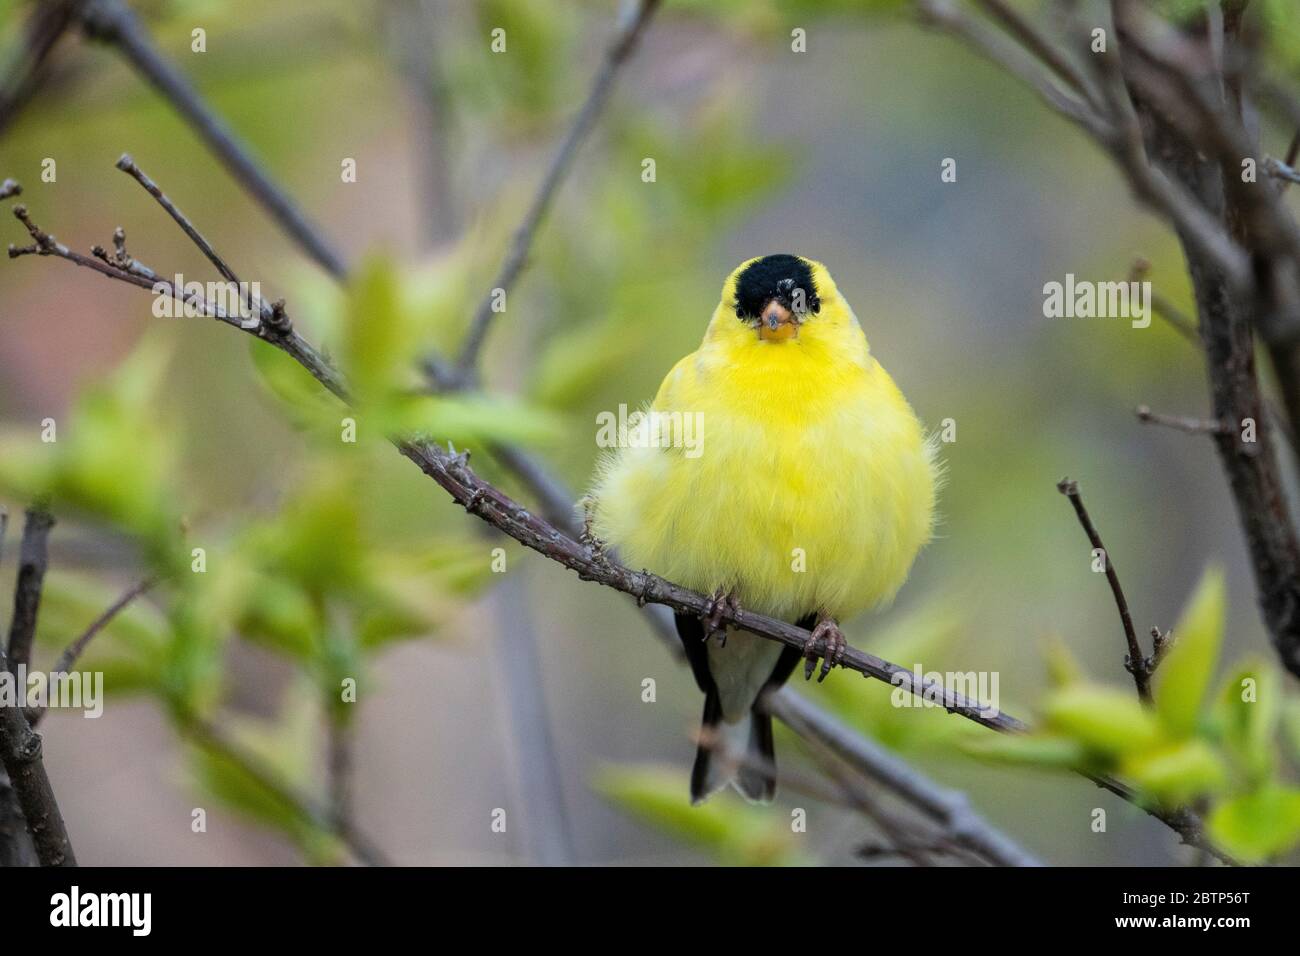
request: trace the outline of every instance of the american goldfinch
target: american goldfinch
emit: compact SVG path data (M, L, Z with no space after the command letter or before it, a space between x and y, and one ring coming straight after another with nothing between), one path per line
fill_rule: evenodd
M807 679L821 657L823 680L846 646L837 621L893 598L932 531L938 470L935 447L895 383L873 356L856 317L822 263L780 253L746 260L727 279L700 348L672 368L649 409L599 466L589 501L590 531L633 565L713 596L714 613L706 620L678 614L676 626L705 701L701 739L691 777L691 800L697 803L730 782L749 800L769 802L775 791L772 719L754 707L762 692L783 685L803 656ZM717 614L725 602L794 623L814 631L803 653L747 633L717 629ZM690 431L681 422L701 425L697 441L689 448L672 439Z

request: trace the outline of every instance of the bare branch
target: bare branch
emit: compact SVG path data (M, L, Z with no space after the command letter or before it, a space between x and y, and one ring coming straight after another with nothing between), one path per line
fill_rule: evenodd
M25 30L25 42L12 63L7 65L5 76L0 81L0 135L11 125L38 88L41 75L44 71L52 51L71 25L75 0L46 0L35 5Z
M287 195L266 173L226 123L216 115L197 93L182 72L157 51L150 36L129 7L121 0L85 0L80 7L82 22L88 36L113 44L142 76L176 109L231 173L312 259L331 274L340 277L347 273L343 259Z
M1070 502L1082 527L1090 541L1094 550L1101 552L1105 567L1105 573L1121 620L1128 649L1124 667L1133 675L1138 695L1144 704L1150 705L1153 701L1150 686L1150 668L1136 635L1127 601L1110 553L1105 547L1080 496L1077 482L1067 478L1060 481L1056 487Z
M509 250L489 291L480 304L471 322L457 362L457 370L464 381L476 380L478 359L494 315L493 306L497 288L508 292L525 267L534 237L559 186L566 176L580 145L604 109L620 69L632 54L643 31L660 5L660 0L638 0L637 5L617 31L606 51L603 62L595 77L587 97L544 176L523 220L514 233Z
M147 592L157 582L153 579L145 579L130 587L91 623L81 635L71 642L61 655L51 672L51 676L68 673L94 637L99 633L123 610L137 598ZM48 709L44 707L28 708L27 718L32 728L36 728Z
M56 521L45 507L37 506L27 510L20 550L19 566L14 596L14 608L8 636L7 653L10 667L15 670L30 663L32 646L35 634L45 575L48 565L48 536Z
M10 783L7 771L0 764L0 867L34 866L39 864L26 824L17 794ZM0 558L2 560L8 522L8 510L0 503Z
M1016 40L1062 79L1093 108L1099 111L1103 108L1100 95L1069 57L1021 13L1004 0L979 0L979 4Z
M43 764L41 738L31 728L19 706L0 706L0 757L38 860L44 866L75 866L76 860L53 789ZM46 543L54 519L43 509L29 509L25 523L9 642L10 654L0 647L0 677L17 680L19 667L28 662L48 557ZM22 853L22 846L9 839L6 843L6 852ZM0 812L5 812L5 801L0 800ZM12 816L12 803L6 815Z
M1053 110L1100 138L1109 138L1110 130L1104 120L1091 106L1069 95L1011 44L1007 43L1000 34L961 12L951 0L917 0L917 6L923 22L949 31L965 40L987 59L1000 66L1037 94Z
M1171 428L1191 434L1219 435L1231 430L1227 423L1189 417L1168 415L1155 412L1145 405L1136 407L1135 414L1139 421Z
M787 688L769 696L764 702L765 707L802 736L822 740L840 757L860 772L880 783L919 809L940 826L944 839L975 853L996 865L1011 866L1042 866L1040 861L988 823L972 807L964 794L941 787L875 743L853 732L834 718L810 706L805 699Z
M1265 157L1263 166L1266 172L1273 177L1283 181L1283 187L1289 183L1300 182L1300 172L1295 169L1289 160L1285 162L1272 157Z

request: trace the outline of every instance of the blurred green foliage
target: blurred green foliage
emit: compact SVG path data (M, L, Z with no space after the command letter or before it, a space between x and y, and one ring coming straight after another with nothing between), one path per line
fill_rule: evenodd
M1225 587L1221 570L1211 568L1203 576L1172 633L1173 643L1156 670L1153 709L1143 706L1132 689L1090 684L1075 665L1057 660L1052 669L1056 686L1041 701L1042 725L1030 735L973 738L965 743L965 751L984 759L1036 766L1113 773L1134 784L1152 806L1209 805L1208 832L1224 849L1255 863L1288 852L1300 842L1300 789L1287 782L1277 751L1288 742L1279 738L1280 717L1287 703L1276 667L1260 658L1235 667L1217 695L1209 694L1223 639L1225 619ZM1300 750L1292 749L1292 763L1300 763Z

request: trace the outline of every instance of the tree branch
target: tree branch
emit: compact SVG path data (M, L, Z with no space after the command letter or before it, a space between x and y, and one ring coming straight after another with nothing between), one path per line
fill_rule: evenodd
M971 851L997 866L1042 866L1041 861L993 827L972 808L965 794L941 787L879 745L852 731L834 718L810 705L806 700L787 688L766 697L763 706L801 736L822 740L842 759L859 771L905 799L938 825L945 840Z
M44 0L35 5L25 31L25 42L0 81L0 135L12 124L38 88L40 80L52 51L72 23L74 0Z
M123 0L77 0L82 25L88 36L113 44L140 74L174 107L229 171L313 260L333 276L340 277L347 273L343 259L282 189L270 178L227 124L212 111L191 85L183 73L157 51L147 31Z
M26 824L16 791L12 788L7 771L0 764L0 867L31 866L38 865L39 861L30 837L26 830ZM0 560L2 560L8 522L8 513L6 508L0 503Z
M1083 529L1095 551L1100 551L1105 565L1105 572L1121 621L1128 650L1124 663L1126 669L1133 676L1139 698L1144 704L1151 705L1153 701L1150 685L1150 677L1155 663L1143 653L1135 631L1127 601L1110 553L1105 547L1082 500L1076 481L1066 478L1058 483L1057 488L1070 502Z
M38 861L45 866L75 866L76 860L53 789L43 764L41 738L30 727L21 707L0 705L0 758L19 808ZM25 523L9 643L10 652L17 650L22 656L12 656L0 647L0 679L16 681L19 664L28 661L47 560L46 540L54 519L43 509L29 509ZM12 816L12 805L6 800L0 800L0 815ZM12 841L0 841L20 854L23 849ZM8 820L6 826L13 828L13 820Z
M48 564L48 536L55 522L53 516L43 507L37 506L27 510L20 550L19 565L14 595L14 608L8 636L7 654L10 666L16 671L19 667L30 663L31 649L35 634L44 578Z
M1111 0L1117 37L1105 53L1093 57L1111 109L1098 125L1091 116L1063 110L1109 154L1129 180L1136 196L1172 224L1182 244L1196 294L1200 333L1206 355L1214 421L1258 423L1256 442L1239 441L1236 429L1214 435L1250 552L1263 618L1280 659L1293 674L1300 675L1300 551L1278 470L1255 368L1253 326L1263 330L1292 420L1300 416L1300 301L1295 254L1300 247L1300 232L1272 189L1251 191L1240 175L1241 160L1256 153L1241 127L1240 70L1223 79L1213 72L1213 57L1205 58L1158 25L1142 6L1127 0ZM1013 75L1024 78L1023 62L987 40L945 0L917 0L918 8L969 41ZM1224 62L1239 63L1239 51L1233 46L1224 51ZM1212 100L1211 86L1220 88L1226 101L1220 108ZM1235 22L1224 43L1235 44Z
M68 673L94 637L101 631L123 610L137 598L148 591L157 582L153 579L145 579L130 587L91 623L81 635L71 642L61 655L51 672L51 676ZM26 716L31 727L35 730L47 711L47 707L28 708Z
M595 77L587 97L545 174L523 220L514 233L510 247L490 290L479 305L472 319L455 368L463 382L470 383L476 379L478 360L494 315L493 308L498 289L508 292L525 267L534 237L559 186L563 181L582 142L604 109L620 69L631 56L643 31L660 5L660 0L637 0L637 4L617 30L605 53L603 62Z

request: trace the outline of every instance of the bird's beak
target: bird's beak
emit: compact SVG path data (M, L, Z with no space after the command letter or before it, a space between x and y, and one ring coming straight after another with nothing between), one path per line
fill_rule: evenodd
M758 334L761 339L769 341L785 341L791 338L797 337L800 320L796 314L775 300L770 300L763 309L758 326Z

